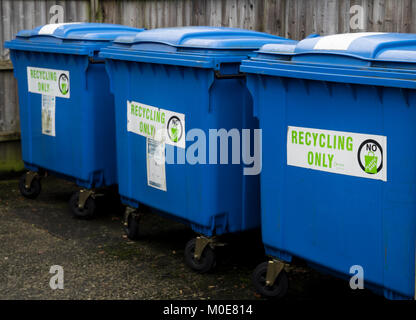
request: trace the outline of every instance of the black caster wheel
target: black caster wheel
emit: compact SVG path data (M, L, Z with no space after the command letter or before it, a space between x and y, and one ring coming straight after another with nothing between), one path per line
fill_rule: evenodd
M25 197L30 199L34 199L39 195L41 191L41 187L40 178L38 177L33 178L33 179L29 187L30 188L26 188L26 174L24 174L20 177L19 182L19 189L21 194Z
M124 227L125 232L127 236L130 240L138 240L139 236L139 231L140 217L138 214L132 213L128 215L126 223Z
M185 261L188 266L195 271L201 273L205 273L211 270L215 267L216 263L216 256L214 251L209 244L204 249L201 255L200 259L195 259L194 255L195 253L196 239L192 239L186 244L185 249Z
M267 272L268 262L264 262L257 266L253 273L253 283L255 288L258 293L265 297L270 298L274 298L279 299L285 296L288 290L288 277L286 271L282 270L272 286L266 286L266 276Z
M79 196L80 192L79 191L74 193L71 197L69 201L69 205L72 213L75 218L84 219L90 219L94 217L96 212L96 205L95 200L93 197L89 197L86 201L83 208L79 208Z

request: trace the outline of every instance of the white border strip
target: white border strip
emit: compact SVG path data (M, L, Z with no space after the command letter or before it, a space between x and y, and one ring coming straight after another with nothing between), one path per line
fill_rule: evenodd
M353 33L339 34L327 36L322 37L314 46L314 50L348 50L348 49L352 42L360 38L368 36L375 35L386 34L381 32L363 32L361 33Z

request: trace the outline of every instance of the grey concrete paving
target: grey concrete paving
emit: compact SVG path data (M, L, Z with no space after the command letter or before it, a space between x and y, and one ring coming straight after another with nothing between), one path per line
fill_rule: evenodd
M183 256L185 243L195 235L189 228L153 214L146 215L142 222L142 238L135 243L125 238L120 215L114 214L104 202L101 209L102 214L94 220L85 221L72 218L67 203L71 195L77 188L74 184L52 177L42 180L42 194L35 200L24 199L19 193L15 177L0 181L0 299L259 299L251 283L251 274L258 263L266 261L258 232L226 237L229 245L219 250L219 259L215 272L202 275L194 273L184 265ZM350 290L347 282L329 276L325 276L306 267L290 267L290 287L288 295L282 302L292 300L345 298L357 300L380 299L366 290L358 292ZM64 267L64 290L52 290L48 284L52 275L48 271L53 264Z

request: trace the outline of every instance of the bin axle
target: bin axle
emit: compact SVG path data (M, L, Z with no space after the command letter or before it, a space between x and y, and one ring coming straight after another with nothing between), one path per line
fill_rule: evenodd
M38 177L38 173L33 171L28 171L26 172L25 181L25 186L28 190L29 189L31 185L33 180Z
M130 217L134 219L139 220L142 216L143 214L141 210L137 210L136 208L129 207L127 206L125 210L124 217L124 221L123 223L124 227L128 227L129 226L128 223Z
M81 189L79 193L78 207L79 209L83 209L85 205L85 204L89 197L95 198L95 194L94 191L85 189Z
M213 243L213 239L200 236L196 238L195 249L194 255L194 259L199 260L203 252L207 245L211 245Z
M213 249L218 246L223 246L226 244L217 241L216 237L208 238L209 237L200 236L196 237L194 259L198 261L201 257L204 250L208 245Z
M278 260L275 260L275 259L268 262L266 277L266 286L271 287L275 282L277 278L284 268L285 264Z

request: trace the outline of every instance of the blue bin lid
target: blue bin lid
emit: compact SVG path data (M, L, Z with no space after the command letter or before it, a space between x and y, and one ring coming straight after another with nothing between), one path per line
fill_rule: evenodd
M361 33L350 33L325 36L318 36L307 38L301 41L294 47L292 52L286 53L293 55L292 61L309 61L308 57L317 56L321 56L320 62L335 64L340 63L345 64L345 60L340 60L332 56L347 56L362 60L373 61L408 62L416 62L416 34L390 33L363 32ZM265 45L260 50L260 52L271 54L281 54L277 45ZM358 61L350 60L348 64L354 65ZM316 62L320 60L314 58L313 61Z
M287 39L269 34L247 30L223 27L213 27L196 26L192 27L164 28L149 30L131 37L119 37L114 43L132 44L130 45L147 43L154 44L164 44L173 47L182 48L217 49L240 50L254 50L258 49L267 42L272 42L284 40L288 41ZM156 51L164 51L164 47L156 46L153 49ZM147 47L143 50L149 50L153 48ZM135 47L140 50L140 45Z
M224 59L229 59L238 62L245 58L255 50L257 50L263 45L267 43L274 43L295 42L288 39L270 34L234 28L220 27L192 26L194 27L161 28L159 29L148 30L132 36L122 36L115 39L113 46L107 48L100 55L109 58L125 60L193 66L206 67L210 67L214 66L206 60L215 56L218 63L219 55ZM171 55L169 57L163 54Z
M81 23L76 22L72 23L49 24L37 27L31 30L23 30L19 32L14 40L6 42L6 48L20 50L61 53L84 54L91 54L91 50L95 51L109 44L109 42L120 36L134 35L144 30L131 27L113 24L91 23Z
M263 46L256 57L250 60L243 61L241 71L252 73L266 74L285 77L289 77L327 81L413 88L416 87L415 79L416 59L416 34L386 33L364 32L366 33L353 33L308 37L292 47L287 47L285 52L282 47L273 44ZM286 54L286 59L281 59L273 64L269 63L272 56L281 56Z

